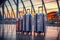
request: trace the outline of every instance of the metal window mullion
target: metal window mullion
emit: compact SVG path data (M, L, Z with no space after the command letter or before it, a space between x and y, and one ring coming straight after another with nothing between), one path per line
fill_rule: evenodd
M18 0L17 0L16 9L16 18L18 18L18 4L19 4Z
M33 9L34 13L36 13L34 7L33 2L32 4L32 0L30 0L31 5L31 9Z
M26 8L23 1L21 0L23 6L23 10L24 12L24 9L27 14Z
M57 5L58 7L58 11L60 11L59 0L56 0Z
M8 1L8 2L11 7L11 9L15 17L14 11L11 4L9 0Z
M10 15L7 5L5 3L6 9L7 7L7 12L9 13L9 17ZM7 15L8 17L8 13Z

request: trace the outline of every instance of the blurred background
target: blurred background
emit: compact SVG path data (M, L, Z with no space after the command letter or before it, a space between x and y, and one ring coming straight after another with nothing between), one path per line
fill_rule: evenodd
M60 40L60 33L59 35L60 31L60 24L59 26L60 22L60 0L2 0L4 1L1 0L0 3L0 40ZM27 16L27 14L31 15L31 17L30 15L31 20L28 18L29 16ZM39 16L39 14L42 14L44 16ZM36 15L34 14L37 14L37 18L35 20ZM26 16L26 18L24 17ZM24 20L26 19L26 21ZM41 29L40 27L41 25ZM44 31L41 31L42 30Z

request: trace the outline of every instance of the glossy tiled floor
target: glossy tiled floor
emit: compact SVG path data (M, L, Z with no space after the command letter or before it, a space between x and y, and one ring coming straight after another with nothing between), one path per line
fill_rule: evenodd
M6 24L5 25L0 25L0 29L1 27L0 32L0 40L40 40L44 40L44 36L40 35L41 36L37 36L27 35L19 34L18 32L16 35L16 25L14 24L8 24L10 25ZM59 29L60 31L60 27L56 28L58 27L52 26L46 26L46 33L45 40L57 40L58 32ZM4 35L2 39L2 37L3 33L2 35L3 30L2 32L3 27L4 26ZM60 38L60 33L59 35L59 40ZM58 29L58 30L57 31L57 29ZM3 39L3 38L4 38L5 39Z

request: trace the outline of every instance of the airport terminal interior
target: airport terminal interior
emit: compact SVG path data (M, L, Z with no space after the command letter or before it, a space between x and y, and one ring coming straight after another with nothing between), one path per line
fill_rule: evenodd
M60 0L0 0L0 40L60 40Z

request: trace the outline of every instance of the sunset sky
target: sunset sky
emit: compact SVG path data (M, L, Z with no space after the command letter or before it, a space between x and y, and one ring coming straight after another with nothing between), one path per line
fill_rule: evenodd
M55 0L44 0L46 7L48 13L52 11L58 11L57 6L57 4ZM32 0L36 13L38 13L38 7L41 6L42 3L41 0ZM7 6L10 14L13 13L11 9L11 7L8 2L7 0L5 3L6 4L5 9L5 14L9 13L7 11L6 5ZM31 11L31 5L29 0L23 0L23 1L25 5L26 9L30 9ZM13 0L9 0L11 4L15 14L16 16L16 6ZM23 6L20 0L19 1L19 11L22 11L24 9L22 8ZM60 4L60 0L59 0L59 4ZM15 0L15 1L16 1L17 0ZM51 3L48 3L49 2ZM45 12L44 11L44 13L45 13ZM22 15L22 14L21 13L21 15Z

